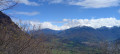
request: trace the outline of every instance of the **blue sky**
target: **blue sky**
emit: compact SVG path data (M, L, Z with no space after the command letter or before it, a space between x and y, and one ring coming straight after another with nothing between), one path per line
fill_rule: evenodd
M89 26L94 27L98 26L97 28L102 26L109 25L106 27L116 26L120 26L119 19L120 21L120 0L19 0L19 4L14 7L14 8L4 11L6 13L12 17L10 18L14 19L12 20L19 19L23 21L31 21L33 26L33 24L37 25L42 24L43 29L44 28L48 28L56 30L65 29L66 29L77 26ZM97 20L101 20L99 25L95 24L94 26L94 23L98 23ZM113 21L111 20L115 20L111 23L107 23L109 22ZM79 21L83 21L84 22L79 22ZM93 23L91 22L96 21ZM18 0L13 0L16 1ZM87 20L87 24L86 22ZM103 22L105 23L102 23ZM84 25L81 25L82 24Z

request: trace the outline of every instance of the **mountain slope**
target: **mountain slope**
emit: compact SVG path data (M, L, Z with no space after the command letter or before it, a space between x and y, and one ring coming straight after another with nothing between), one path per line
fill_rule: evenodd
M81 42L84 41L98 41L102 40L101 37L102 35L97 31L94 29L90 27L73 27L75 28L66 29L68 30L62 31L61 34L60 32L58 36L64 37L70 40L73 40ZM97 36L97 34L100 34L100 35Z
M5 54L16 54L22 51L23 50L19 50L24 47L26 47L23 45L27 45L26 46L28 45L24 44L28 42L28 39L30 39L29 35L24 32L12 21L10 17L5 14L1 12L0 13L0 53Z

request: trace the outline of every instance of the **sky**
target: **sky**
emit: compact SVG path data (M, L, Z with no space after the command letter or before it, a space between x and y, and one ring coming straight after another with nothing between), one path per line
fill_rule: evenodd
M20 20L25 23L29 23L32 26L36 25L37 26L41 26L41 28L49 28L55 30L62 30L67 29L78 26L87 26L95 28L99 28L103 26L110 27L116 26L120 26L120 0L12 0L19 3L13 8L8 10L2 11L11 17L13 21L18 22Z

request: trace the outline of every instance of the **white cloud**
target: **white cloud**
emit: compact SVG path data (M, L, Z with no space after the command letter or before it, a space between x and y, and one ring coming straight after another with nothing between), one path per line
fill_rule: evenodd
M22 25L22 28L25 24L27 26L26 29L30 28L29 29L29 30L33 30L33 28L36 29L43 29L47 28L55 30L61 30L60 27L59 27L56 25L54 25L50 22L45 22L33 21L25 20L21 20L14 18L12 18L13 21L21 27Z
M41 2L46 2L46 1L50 3L61 3L65 1L61 0L38 0Z
M63 0L52 0L51 3L59 3L63 2Z
M108 7L119 6L120 4L120 0L43 0L51 3L62 3L70 5L74 5L81 6L85 8L103 8Z
M95 28L99 28L105 26L107 27L120 26L120 20L118 20L115 18L111 18L113 17L109 18L105 18L93 19L74 19L70 20L69 18L66 22L68 23L66 23L61 27L65 27L62 29L67 29L72 27L81 26L87 26Z
M59 30L61 29L56 25L54 25L50 22L42 22L44 23L33 21L28 22L33 26L37 27L38 29L39 25L41 29L50 28L48 29Z
M39 4L35 2L32 2L28 0L13 0L19 3L22 3L26 5L38 6L39 6Z
M120 9L119 8L118 13L120 13Z
M119 6L120 4L119 5L120 1L120 0L86 0L82 1L73 1L68 3L71 5L77 5L82 6L86 8L102 8L106 7Z
M38 15L40 13L35 11L33 12L20 12L16 11L13 13L9 13L12 14L17 14L30 16Z
M42 29L47 28L55 30L63 30L67 29L78 26L83 27L81 26L86 26L95 28L99 28L105 26L110 28L114 26L120 26L120 20L118 20L115 18L111 18L113 17L109 18L105 18L93 19L63 19L62 23L63 21L63 25L62 26L54 25L53 26L52 22L43 22L33 21L29 21L29 22L31 25L32 26L36 25L37 29L40 25ZM25 22L26 22L26 21L25 20Z

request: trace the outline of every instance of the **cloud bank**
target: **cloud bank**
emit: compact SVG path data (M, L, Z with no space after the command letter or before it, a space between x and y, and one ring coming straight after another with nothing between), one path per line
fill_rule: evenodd
M110 7L119 6L120 4L120 0L43 0L53 4L56 3L62 3L70 5L74 5L81 6L85 8L101 8ZM42 0L40 0L40 1L41 1Z
M63 30L67 29L78 26L80 27L85 26L96 28L99 28L105 26L110 28L111 27L116 26L120 26L120 20L119 20L115 18L111 18L113 17L109 18L105 18L93 19L62 19L64 20L60 22L63 22L63 25L61 26L55 25L51 22L42 22L30 21L30 23L32 26L36 25L37 26L41 26L42 29L49 28L49 29L58 30Z
M105 18L93 19L71 19L73 20L69 19L65 19L63 20L67 23L64 24L64 26L68 26L69 28L79 26L87 26L95 28L99 28L105 26L107 27L120 26L120 20L118 20L115 18L111 18L113 17L109 18Z

